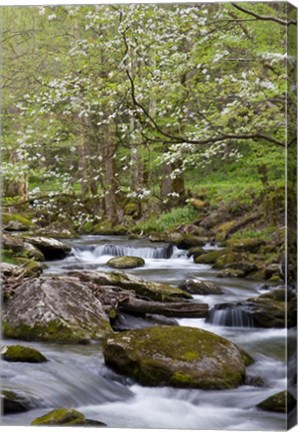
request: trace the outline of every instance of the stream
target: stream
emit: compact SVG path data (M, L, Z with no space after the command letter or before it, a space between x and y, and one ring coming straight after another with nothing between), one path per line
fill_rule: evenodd
M122 376L116 374L105 367L100 343L85 345L72 345L26 342L21 344L34 347L41 351L50 361L38 364L2 362L2 388L16 390L39 401L39 407L21 414L5 415L2 419L2 425L29 425L32 420L56 407L72 407L78 409L88 418L101 421L112 427L189 429L240 430L280 430L286 428L286 415L262 411L255 408L258 403L272 395L286 389L287 384L285 356L287 329L263 329L251 327L248 322L244 328L240 317L233 317L233 326L227 327L222 326L222 317L216 316L211 323L206 323L204 319L178 319L179 325L201 328L225 337L247 351L255 359L255 363L247 368L247 375L260 377L266 382L264 387L256 387L247 385L231 390L210 391L193 389L177 389L168 387L156 388L145 388ZM124 236L84 236L79 239L66 241L72 248L72 254L63 260L48 262L43 274L65 274L76 269L112 271L106 264L111 257L117 255L132 255L144 258L146 266L127 271L149 281L166 282L175 286L191 276L199 277L216 283L224 290L224 295L194 296L194 301L207 303L211 306L218 303L244 300L262 293L261 283L242 279L217 278L216 273L210 266L195 264L192 258L187 258L187 252L161 243L151 243L147 240L130 240ZM5 345L16 344L14 340L5 340ZM206 249L217 248L207 244Z

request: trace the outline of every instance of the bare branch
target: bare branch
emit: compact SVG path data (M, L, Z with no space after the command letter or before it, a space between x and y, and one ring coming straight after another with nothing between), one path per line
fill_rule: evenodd
M276 17L270 16L266 16L260 15L239 5L240 4L232 3L231 3L233 7L234 7L240 11L241 11L258 19L259 20L268 21L272 21L282 25L288 26L292 24L295 25L297 25L297 21L292 20L286 21Z

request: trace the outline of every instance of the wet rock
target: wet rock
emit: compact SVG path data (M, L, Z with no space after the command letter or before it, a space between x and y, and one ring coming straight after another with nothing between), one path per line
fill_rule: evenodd
M129 331L107 337L104 344L104 356L106 364L116 371L131 377L141 384L147 386L167 386L187 388L218 389L234 388L244 383L245 375L245 368L240 351L236 346L224 338L203 330L187 327L168 327L162 326L145 329Z
M257 407L263 410L267 411L283 413L287 413L294 409L296 405L296 400L292 395L292 394L287 391L282 391L282 392L275 394L258 404Z
M188 292L191 294L204 295L218 294L222 294L223 293L221 289L215 284L212 282L196 278L190 278L192 279L188 279L181 284L180 283L179 288Z
M19 362L40 363L47 361L46 357L37 350L33 348L25 346L19 345L12 345L8 346L4 346L1 350L1 359L11 362Z
M246 273L242 270L233 268L228 268L219 272L217 275L220 278L227 278L231 277L236 278L240 278L245 277Z
M10 414L14 414L28 411L32 408L30 400L25 398L25 397L18 394L14 391L8 390L1 390L1 398L3 414L5 415Z
M52 260L61 259L65 258L71 249L69 246L55 239L41 236L40 237L36 236L37 237L26 237L25 240L38 248L43 254L46 260Z
M174 242L176 246L180 249L184 249L183 250L198 246L204 246L208 241L208 237L199 237L195 235L191 234L184 234L186 235L182 235L179 239Z
M223 255L225 255L227 250L225 249L220 249L216 250L213 250L206 253L198 256L194 259L195 263L202 264L214 264L217 260L217 259Z
M143 258L131 256L118 256L120 257L115 257L109 260L107 263L108 266L113 268L120 269L128 269L132 268L141 267L145 265L145 262Z
M246 376L245 383L245 385L256 387L263 387L265 386L265 382L263 378L259 376Z
M84 415L77 410L65 408L55 409L46 414L42 416L37 418L31 422L31 425L36 426L70 426L106 426L106 424L95 420L86 419Z
M104 311L101 303L93 294L88 286L78 279L70 277L52 278L48 277L29 280L21 283L11 298L3 304L3 336L9 338L16 338L26 340L58 341L71 342L83 342L95 339L100 339L111 330L108 317Z
M207 253L206 250L201 247L192 247L194 248L190 248L187 255L189 257L193 256L194 261L197 257Z
M133 291L138 295L156 301L173 302L180 298L191 298L191 295L177 288L171 287L170 285L144 281L144 280L136 276L118 272L108 272L110 273L96 271L90 272L86 271L82 272L74 272L69 273L79 278L83 281L89 281L101 286L105 285L110 286L114 286Z

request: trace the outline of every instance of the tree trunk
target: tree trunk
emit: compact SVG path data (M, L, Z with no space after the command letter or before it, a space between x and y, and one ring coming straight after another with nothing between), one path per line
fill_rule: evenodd
M109 124L104 127L103 159L104 165L104 178L105 200L105 205L106 215L108 220L112 226L119 224L119 217L118 212L117 197L116 193L117 189L117 183L115 175L116 173L116 169L114 156L116 153L116 146L113 142L112 126L113 125Z
M147 301L138 299L132 296L128 297L118 304L120 310L134 314L138 315L149 314L160 314L164 316L170 317L185 318L206 318L209 312L209 308L208 304L203 304L186 302L166 303L151 301Z

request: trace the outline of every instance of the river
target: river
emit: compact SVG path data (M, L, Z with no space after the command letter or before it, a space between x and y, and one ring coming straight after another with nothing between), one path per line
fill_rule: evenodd
M254 357L255 363L247 368L247 375L261 377L266 384L262 387L247 385L231 390L207 391L194 389L154 388L146 388L112 372L105 367L100 343L85 345L68 345L44 343L22 342L22 344L34 347L41 351L50 361L38 364L3 362L2 369L2 387L36 398L43 406L24 413L4 416L1 423L5 425L29 425L32 420L56 407L73 407L84 413L86 417L104 422L110 427L190 429L237 430L284 430L286 426L286 415L261 411L255 407L259 402L276 393L286 389L287 381L287 371L285 359L287 329L263 329L251 327L242 327L241 319L235 318L232 327L224 327L219 316L211 323L206 323L204 319L178 319L179 325L201 328L225 337L234 342ZM243 300L260 294L262 290L262 283L241 279L220 279L216 277L216 272L206 265L195 264L185 251L174 248L170 251L165 244L151 243L147 240L130 240L124 236L84 236L79 239L68 241L72 248L72 254L63 260L48 262L44 274L64 274L73 269L97 269L103 271L111 271L106 263L112 256L122 254L140 256L145 259L145 266L128 271L147 280L170 283L174 287L191 276L198 277L216 282L224 291L224 295L194 296L194 301L207 302L211 306L218 303ZM5 345L16 344L14 340L6 340ZM208 244L205 248L217 248Z

